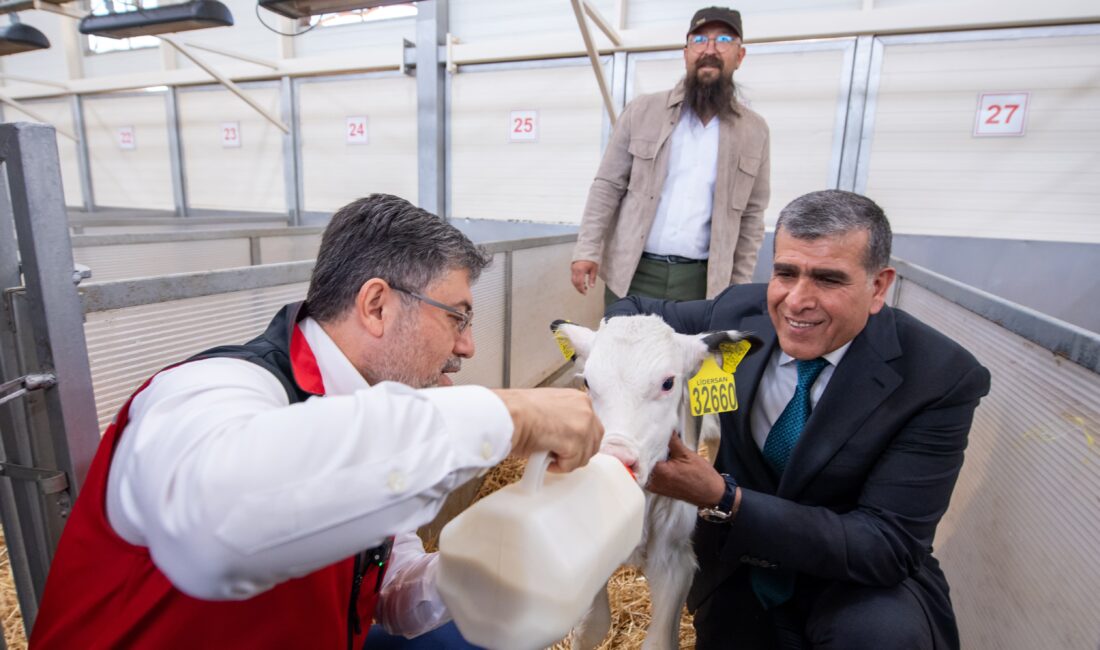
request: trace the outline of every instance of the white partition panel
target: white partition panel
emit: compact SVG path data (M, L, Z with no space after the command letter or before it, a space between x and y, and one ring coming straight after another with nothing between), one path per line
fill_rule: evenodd
M261 255L260 259L263 264L266 264L316 259L321 239L321 234L309 234L307 235L279 236L260 237L259 242Z
M237 267L250 265L250 247L248 238L125 244L96 246L78 246L73 249L74 262L88 266L92 271L94 281L104 281Z
M951 587L951 599L958 618L962 647L979 650L1094 649L1100 634L1100 620L1095 607L1100 588L1100 566L1095 557L1096 538L1100 532L1100 445L1100 375L1066 360L912 282L902 282L899 306L965 346L991 371L993 387L976 412L962 471L949 509L936 532L935 548Z
M593 72L586 60L565 65L463 67L452 79L450 111L451 168L451 217L569 223L579 223L586 195L600 161L603 118L602 102ZM510 140L513 111L537 111L535 139Z
M83 206L80 170L78 159L77 146L75 141L59 133L57 139L65 202L68 206ZM68 99L59 100L24 102L27 107L44 118L46 123L75 135L73 120L72 101ZM4 105L3 110L4 122L13 122L22 121L37 122L39 121L9 105Z
M417 132L416 82L414 78L403 75L362 77L344 80L302 80L298 86L301 168L304 210L331 212L357 198L378 192L398 195L414 203L418 201ZM362 122L350 118L365 118Z
M174 210L166 105L164 92L138 94L86 96L83 102L86 134L94 196L97 205L104 206Z
M771 138L771 198L766 215L767 226L774 226L779 210L794 198L811 191L835 187L851 68L852 39L822 43L793 45L749 45L746 58L734 78L744 100L768 122ZM670 55L665 53L634 55L629 82L630 97L665 90L676 84L685 74L682 53L678 51Z
M455 384L474 384L495 388L503 387L503 362L505 339L505 303L504 299L505 275L505 253L496 253L493 258L492 264L484 270L472 290L475 319L471 321L475 345L475 354L473 358L463 360L462 370L454 375Z
M1023 38L1016 34L985 33L986 40L961 40L949 34L924 37L923 42L907 42L903 37L882 39L882 67L874 109L869 157L860 161L867 193L884 207L896 232L919 234L1100 243L1100 119L1100 29L1094 34ZM975 137L974 132L981 93L1028 93L1023 135L1012 137Z
M129 395L147 378L161 369L214 346L233 343L244 343L262 332L276 312L286 303L304 299L307 284L286 285L91 313L86 315L85 331L100 429L105 430Z
M178 94L178 105L181 144L188 203L191 208L270 212L283 212L287 211L283 164L283 133L242 100L224 88L181 89ZM280 116L281 92L277 85L244 85L245 93L274 115Z
M603 313L603 297L604 289L602 281L582 297L569 282L569 267L573 243L518 250L513 253L512 321L511 356L511 387L527 387L537 385L562 367L566 363L549 329L550 323L559 318L590 327L596 327Z

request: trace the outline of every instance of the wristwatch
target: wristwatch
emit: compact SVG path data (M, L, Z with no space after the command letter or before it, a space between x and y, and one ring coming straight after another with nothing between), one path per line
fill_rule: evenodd
M698 516L704 520L713 523L725 523L731 520L735 512L732 511L737 487L737 484L734 478L727 474L721 474L726 484L724 493L716 506L712 507L701 507L698 511Z

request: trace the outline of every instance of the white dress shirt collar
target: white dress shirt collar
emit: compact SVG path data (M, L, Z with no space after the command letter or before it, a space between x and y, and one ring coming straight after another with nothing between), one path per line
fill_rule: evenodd
M304 336L316 359L327 395L348 395L365 388L369 388L369 384L317 321L307 316L299 325Z

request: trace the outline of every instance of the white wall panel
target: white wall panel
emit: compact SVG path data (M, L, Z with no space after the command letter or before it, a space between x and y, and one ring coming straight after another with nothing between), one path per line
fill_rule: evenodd
M355 48L357 56L373 58L379 56L391 55L396 62L403 47L403 39L415 43L415 17L408 17L348 25L334 25L317 27L295 38L295 52L298 57L309 57ZM451 6L454 12L454 2Z
M159 47L143 48L130 51L120 51L100 53L88 53L86 37L79 38L83 53L82 66L85 77L100 77L158 72L163 69L163 58Z
M834 146L838 143L837 112L843 110L842 83L846 75L844 49L769 52L768 46L750 46L745 59L734 78L749 106L764 117L771 130L771 198L766 215L767 226L774 226L779 210L794 198L808 192L831 187L830 178ZM637 61L632 87L634 96L669 89L684 76L684 64L681 55L671 59L644 59Z
M602 102L592 68L586 62L582 65L481 71L462 70L452 78L451 129L452 216L474 218L567 223L579 223L586 195L599 163L603 119ZM510 112L516 110L538 110L538 141L509 142Z
M97 205L172 210L174 206L168 143L166 102L163 93L116 96L103 95L86 97L84 102L85 122L94 195ZM134 127L135 148L131 150L120 150L117 131L124 127Z
M76 142L68 137L58 134L57 141L65 202L68 206L82 206L83 200ZM47 123L75 135L75 131L73 123L72 100L66 99L58 100L25 102L28 108L41 115L46 119ZM3 117L6 122L26 121L37 122L37 120L6 104L3 108Z
M414 77L403 76L373 77L339 81L303 82L298 87L304 204L305 210L331 212L357 198L376 192L395 194L417 204L418 198L416 86ZM346 119L353 116L367 116L368 144L348 144Z
M709 5L692 0L627 0L627 27L631 29L669 22L683 25L685 33L689 22L695 11ZM727 5L738 9L743 15L743 25L750 38L752 37L752 19L754 15L774 13L805 13L841 10L860 10L863 5L862 0L741 0L736 3Z
M869 161L866 192L886 209L895 230L903 233L1100 243L1100 86L1100 35L1034 39L885 45ZM980 92L1030 92L1025 136L1019 137L974 137L972 133Z
M209 28L179 33L176 38L183 43L196 43L262 58L277 59L279 52L279 36L265 27L257 18L257 3L251 0L219 0L229 8L234 18L234 25L226 27ZM236 60L208 52L191 50L203 60L219 66L239 64ZM278 15L260 8L259 12L264 23L277 30L286 31L280 24ZM179 67L194 67L194 63L176 52L175 56Z
M220 88L183 89L177 94L186 187L189 207L203 209L222 209L267 212L285 212L287 208L284 190L283 132L230 91ZM242 88L247 95L276 116L280 115L280 88L269 84L261 87L249 85ZM222 135L223 123L239 123L240 147L223 147Z
M488 39L509 38L526 35L544 36L549 33L561 32L579 40L579 32L571 4L566 0L526 0L519 2L512 0L459 0L450 2L451 32L465 42ZM592 0L592 4L610 21L614 21L615 11L615 0Z

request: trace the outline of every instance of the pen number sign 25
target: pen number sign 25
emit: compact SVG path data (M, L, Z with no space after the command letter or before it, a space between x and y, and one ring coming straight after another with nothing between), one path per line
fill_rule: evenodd
M515 142L532 141L538 140L538 112L534 110L519 110L510 112L509 129L509 141Z

